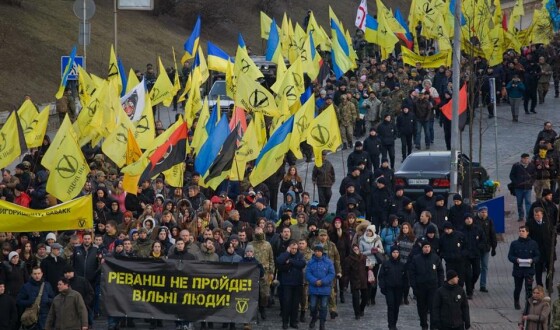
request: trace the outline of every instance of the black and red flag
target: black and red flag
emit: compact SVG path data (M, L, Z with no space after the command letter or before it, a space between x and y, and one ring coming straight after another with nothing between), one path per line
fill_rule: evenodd
M149 162L142 174L140 178L140 182L146 179L149 179L170 168L184 161L186 157L186 152L188 133L187 123L185 122L174 130L167 140L162 145L157 148L149 158Z

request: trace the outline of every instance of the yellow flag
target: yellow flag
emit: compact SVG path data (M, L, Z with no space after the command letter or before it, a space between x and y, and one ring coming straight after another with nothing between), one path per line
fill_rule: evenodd
M175 51L173 46L172 48L173 58L175 74L174 75L174 79L173 83L174 89L173 94L176 95L181 88L181 84L180 83L178 69L177 64Z
M163 102L163 105L167 107L170 105L173 100L173 96L174 86L169 78L160 58L158 56L159 70L159 74L156 81L149 94L153 106L157 105Z
M294 127L292 133L290 144L290 149L294 154L297 159L304 158L300 148L300 143L306 140L311 122L313 121L315 113L315 99L312 95L299 110L295 113L294 118Z
M260 11L260 30L261 38L267 40L270 32L270 28L272 23L272 19L265 13L262 11Z
M28 148L35 148L39 147L43 144L43 140L47 129L50 110L50 106L48 104L36 117L27 124L25 124L20 120L22 122L22 126Z
M300 53L300 57L302 61L303 70L309 76L311 80L315 80L319 74L321 57L318 52L315 48L316 47L315 42L311 34L309 34L304 43L303 48Z
M327 51L325 50L330 50L330 47L327 49L323 47L327 44L329 44L329 40L328 36L319 24L317 24L315 17L313 12L311 12L307 28L307 34L312 34L312 35L317 46L320 46L322 50Z
M78 66L78 91L82 107L85 107L91 100L92 95L93 95L97 88L95 82L82 66Z
M257 136L257 141L260 148L262 148L265 144L267 140L266 125L265 118L264 120L264 115L258 112L253 114L253 120L255 123L255 129Z
M508 30L510 31L514 31L516 22L525 14L524 9L523 0L517 0L514 6L509 19L508 26Z
M263 146L259 146L258 139L256 124L255 120L251 120L244 134L239 143L238 149L236 151L234 160L230 174L230 180L243 180L246 168L246 164L250 161L256 159L260 152Z
M4 168L10 164L26 150L26 144L22 129L18 117L17 111L12 111L12 112L0 130L0 168Z
M251 58L249 56L246 49L238 46L236 54L233 72L236 78L242 75L248 76L252 80L256 80L263 77L262 73Z
M54 196L58 199L64 202L71 200L78 195L86 182L90 169L77 141L76 136L68 115L67 115L64 120L49 148L45 154L41 163L50 172L47 183L46 191Z
M185 105L185 120L187 123L188 127L192 127L197 114L200 112L203 107L203 103L200 92L199 75L200 75L199 71L194 70L192 77L193 82L190 89L187 101Z
M299 96L305 91L303 70L301 60L302 59L298 57L298 58L283 76L283 80L279 87L275 91L276 82L271 89L277 94L277 100L284 96L287 98L288 104L290 107L295 103L299 101Z
M117 114L122 112L126 114L123 110L120 101L120 94L118 91L117 85L115 79L111 82L110 82L106 101L106 105L103 109L103 125L100 130L99 134L103 137L108 137L116 128L118 122Z
M165 171L162 172L165 178L165 183L173 187L183 187L184 181L184 175L186 164L183 162L180 163L175 165L169 169Z
M150 147L155 137L155 123L153 114L152 107L149 96L146 95L145 100L145 105L141 116L138 120L134 122L135 128L134 136L141 149L146 149Z
M381 2L380 0L377 0L378 9L382 11L378 16L378 38L377 40L380 47L384 49L387 53L391 53L394 49L395 44L398 42L398 38L396 37L389 24L387 17L392 15L388 10Z
M77 134L80 146L84 145L100 133L100 129L104 126L102 124L104 108L106 106L108 83L108 81L95 91L86 107L81 110L74 124L74 129Z
M132 68L129 70L129 74L127 80L127 88L126 93L130 92L133 89L137 86L140 82L137 77L135 72Z
M122 88L121 73L119 69L117 58L115 53L113 45L111 45L110 55L110 59L107 79L110 81L114 80L117 82L118 90L118 94L120 95Z
M30 122L34 120L37 116L39 113L36 107L31 100L25 100L17 111L20 122L24 128L28 126Z
M271 117L275 117L280 115L273 96L267 89L257 82L245 75L241 75L238 79L238 86L235 100L235 104L243 108L249 112L261 112L265 115Z
M289 52L291 41L292 35L293 37L294 32L288 17L286 13L284 12L281 28L280 34L280 38L282 50L282 54L285 58L289 58Z
M285 63L284 59L282 55L281 56L280 54L279 59L277 66L276 78L275 82L270 88L273 92L277 94L281 86L284 79L285 75L288 70Z
M102 149L103 153L113 161L119 168L124 166L126 162L126 158L128 142L128 132L134 130L134 126L124 111L118 111L118 123L116 127L108 137L104 141L102 145Z
M192 140L191 146L194 150L194 154L197 154L204 143L207 140L208 136L206 129L206 125L210 117L208 101L208 97L205 97L201 112L196 126ZM219 108L219 100L217 104Z
M312 146L314 150L316 166L321 167L322 165L322 156L321 154L323 150L335 151L342 143L339 125L334 107L330 105L310 123L308 130L307 143Z
M139 146L132 130L128 130L127 135L126 163L128 165L129 165L137 161L142 156L142 152ZM123 189L127 192L136 195L137 193L138 182L141 174L133 175L127 174L129 173L124 173L123 185Z
M198 85L202 85L205 81L206 82L209 77L209 70L207 65L206 58L203 53L202 48L198 48L198 56L195 60L195 72L197 69L200 73L200 84Z
M236 91L237 87L237 77L235 76L234 69L234 64L229 61L227 62L226 71L226 92L227 96L233 99L235 96Z
M547 10L545 9L535 9L533 14L533 18L531 30L531 43L536 44L542 43L543 44L549 44L553 36L553 28L551 20Z

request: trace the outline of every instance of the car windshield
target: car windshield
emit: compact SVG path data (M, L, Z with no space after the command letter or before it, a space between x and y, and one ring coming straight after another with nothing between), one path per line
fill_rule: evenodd
M414 156L407 158L400 168L401 171L414 172L425 171L445 171L450 169L450 156L435 156L431 155L429 156Z
M209 99L212 100L216 100L219 96L221 100L230 100L232 99L227 96L226 89L226 82L224 81L216 81L212 86L208 95Z

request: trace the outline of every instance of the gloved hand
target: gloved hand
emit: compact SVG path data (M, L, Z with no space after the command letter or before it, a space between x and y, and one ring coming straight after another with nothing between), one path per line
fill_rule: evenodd
M492 257L496 256L496 252L495 248L492 248L491 253L491 255Z

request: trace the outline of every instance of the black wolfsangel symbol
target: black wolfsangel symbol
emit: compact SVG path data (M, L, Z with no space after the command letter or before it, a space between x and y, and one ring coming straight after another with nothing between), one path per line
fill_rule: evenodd
M329 131L327 127L321 125L317 125L311 130L310 134L312 138L320 144L316 147L321 147L326 145L330 139L330 135Z

